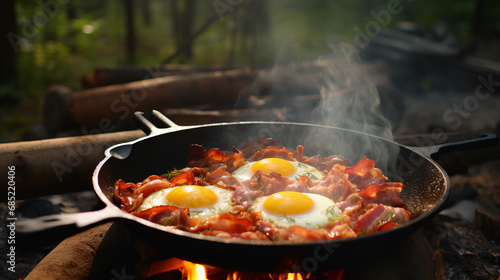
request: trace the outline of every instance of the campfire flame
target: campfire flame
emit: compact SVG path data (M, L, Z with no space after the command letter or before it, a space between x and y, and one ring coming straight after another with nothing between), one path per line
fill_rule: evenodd
M199 264L192 263L187 261L183 261L184 268L184 272L186 275L186 279L189 280L208 280L207 277L206 269L203 265Z
M190 280L208 280L207 275L207 267L203 265L190 262L186 261L182 261L183 267L182 269L183 273L183 279ZM308 279L308 277L304 278L301 273L284 273L282 274L269 274L270 279L283 280L301 280ZM242 280L242 276L240 272L236 271L227 273L226 280Z
M287 280L303 280L302 275L299 273L288 273L287 278Z

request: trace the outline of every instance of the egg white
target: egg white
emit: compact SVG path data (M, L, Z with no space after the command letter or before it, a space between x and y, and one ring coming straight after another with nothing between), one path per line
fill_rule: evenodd
M294 225L298 225L310 229L317 229L325 227L330 222L342 217L342 211L337 206L333 200L321 195L310 193L303 193L313 200L314 204L312 208L304 213L291 215L279 215L269 211L262 205L268 196L259 197L254 202L251 208L251 211L261 211L263 220L270 221L279 227L284 228Z
M189 208L191 217L202 218L206 218L230 211L232 207L231 198L233 191L232 191L214 186L211 185L203 187L210 189L215 193L217 197L217 201L212 205L204 207L194 208ZM167 198L168 193L179 187L169 188L160 190L149 195L144 201L135 211L138 212L146 210L155 206L168 205L176 206L169 202Z
M304 175L309 177L314 182L320 181L325 175L325 174L314 167L300 162L292 161L288 161L293 165L295 169L293 173L285 177L298 181L300 176ZM246 181L252 177L255 173L251 170L251 166L257 161L252 161L244 164L244 165L233 171L231 175L235 178L240 182Z

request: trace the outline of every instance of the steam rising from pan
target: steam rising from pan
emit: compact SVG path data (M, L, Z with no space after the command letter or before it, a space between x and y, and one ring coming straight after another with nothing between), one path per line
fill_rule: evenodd
M287 48L282 49L277 57L275 65L272 70L260 76L252 85L241 92L242 100L260 99L273 101L275 107L285 108L284 120L295 122L319 124L352 130L380 137L389 140L393 139L390 121L382 114L380 106L380 98L377 88L371 79L359 57L354 54L347 58L336 54L324 57L310 63L295 63L298 57L291 43ZM394 145L386 145L383 140L371 137L354 137L357 139L348 139L350 134L340 135L335 139L331 139L331 135L311 135L300 135L306 150L306 155L309 146L313 150L322 150L321 147L329 147L333 152L344 156L355 162L364 156L376 160L378 167L389 173L394 166L399 151L394 149ZM276 138L277 133L265 135Z
M343 57L324 57L320 59L336 61L322 73L318 85L318 89L322 97L321 101L312 113L312 120L316 123L353 130L380 137L389 140L393 139L390 121L383 115L380 106L380 98L377 88L371 79L359 57L352 55L348 59ZM359 138L353 139L339 139L336 147L341 154L355 161L366 155L377 162L378 167L389 173L394 166L399 152L394 146L386 145L385 141L374 138Z

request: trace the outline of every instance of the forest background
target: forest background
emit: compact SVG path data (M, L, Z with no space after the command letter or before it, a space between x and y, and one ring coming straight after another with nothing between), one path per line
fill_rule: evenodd
M278 0L274 1L258 0L84 0L3 0L1 10L3 22L1 26L2 43L0 49L3 70L0 79L0 143L22 141L33 125L39 122L46 88L54 84L61 84L75 90L81 89L81 77L100 66L114 66L176 64L223 66L272 66L286 48L293 49L292 60L313 60L332 52L332 44L346 43L352 45L358 30L362 30L371 21L377 21L385 28L390 28L402 22L410 22L424 29L446 26L453 37L450 43L463 46L472 45L471 51L475 56L500 61L500 3L495 0L452 0L432 1L361 0L357 1L343 0L332 1L324 0ZM387 10L397 6L397 13L389 14L390 18L377 18L381 11Z

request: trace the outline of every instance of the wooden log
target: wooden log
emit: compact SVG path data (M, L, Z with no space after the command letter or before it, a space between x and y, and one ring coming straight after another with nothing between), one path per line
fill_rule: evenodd
M163 77L104 87L79 91L72 94L70 110L75 123L87 126L98 125L101 121L111 119L124 119L130 117L133 111L149 111L153 109L176 108L211 102L218 103L234 103L238 98L238 93L255 78L256 72L250 69L238 69L226 71L219 71L208 73L201 73Z
M107 231L113 223L109 222L89 229L73 236L68 237L49 253L28 275L25 279L29 280L48 279L46 280L81 279L87 279L90 272L95 255Z
M104 151L109 147L119 143L131 141L145 135L142 131L135 131L119 132L102 134L60 138L45 140L0 144L0 165L5 167L10 166L15 166L15 183L16 199L22 199L57 194L88 190L93 189L91 180L92 174L100 160L104 159ZM1 176L0 184L8 186L7 176ZM0 201L6 201L5 195Z
M234 110L208 110L186 109L168 109L162 110L163 114L176 123L180 125L190 125L205 124L221 122L251 121L255 120L259 120L263 121L267 120L280 120L284 121L287 119L280 119L282 114L288 112L288 108L264 109L257 109L253 108Z
M44 106L42 118L43 125L46 131L49 135L53 135L70 127L72 123L71 118L71 114L69 110L71 100L72 90L64 86L60 85L54 85L47 90L44 102Z
M216 66L201 66L179 65L159 65L155 66L140 66L112 67L98 67L92 72L87 74L82 77L82 86L85 88L92 88L125 83L147 79L176 75L185 74L201 73L206 72L221 71L233 69L232 67Z
M168 108L192 107L196 105L209 103L224 106L232 106L237 103L242 106L247 106L246 99L252 95L274 95L286 101L291 96L317 94L319 89L325 78L323 74L334 68L340 72L347 62L341 61L320 60L318 61L281 65L268 70L244 68L222 71L217 71L160 77L127 83L83 90L72 92L69 101L46 102L44 109L44 114L48 120L68 120L67 112L70 112L72 123L86 127L93 127L108 123L112 120L123 121L130 118L133 111L143 111L147 112L153 109L162 110ZM376 84L385 83L390 83L385 75L373 69L381 69L380 63L374 63L366 66L376 79ZM153 69L148 75L152 77L159 71ZM51 124L55 127L62 127L64 124ZM55 108L55 106L69 106L69 108ZM333 82L336 77L326 77ZM52 136L56 129L51 129Z

